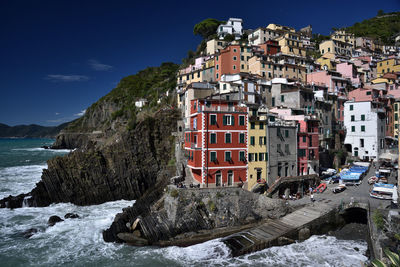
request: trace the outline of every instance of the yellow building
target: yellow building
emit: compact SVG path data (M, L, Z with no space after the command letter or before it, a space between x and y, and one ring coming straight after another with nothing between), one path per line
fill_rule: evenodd
M258 180L263 180L267 181L268 169L267 171L268 161L267 144L266 117L257 117L256 111L255 111L249 115L248 136L248 175L247 179L248 183L247 187L250 192L256 185Z
M377 65L377 77L382 77L385 73L396 72L400 72L400 62L398 59L394 58L389 58L378 62Z
M180 84L186 84L186 85L190 84L194 82L202 82L203 80L203 74L202 69L193 70L191 71L186 68L187 69L183 69L179 70L177 79L177 83Z
M394 112L393 116L394 130L394 137L397 138L399 137L399 129L400 119L399 121L400 114L399 109L400 111L400 99L396 99L396 100L393 106L394 106L393 112Z
M272 24L270 24L265 28L275 31L279 31L295 33L295 29L291 27L285 26L280 25L271 23Z
M282 77L290 79L293 79L306 82L306 67L300 66L299 65L284 63L282 69Z
M273 74L274 72L273 67L273 63L270 61L264 59L264 57L255 55L256 56L251 57L248 62L248 72L252 74L256 74L262 77L264 77L268 79L272 79L274 77Z
M214 39L207 41L206 53L207 55L211 55L215 54L218 50L221 50L226 46L227 42L223 40Z
M351 44L344 42L336 40L327 40L321 43L320 42L319 49L321 54L323 55L326 53L334 53L335 55L350 56L352 55L353 46Z
M315 60L321 65L322 69L327 70L333 71L336 70L336 65L335 61L328 57L325 57L325 55Z
M301 56L305 57L306 55L306 50L304 46L303 48L303 43L300 39L300 35L296 33L288 32L283 35L275 39L277 40L281 48L281 52L284 54L290 55Z
M335 31L332 35L331 33L331 39L334 40L350 44L354 47L356 47L356 38L354 34L346 32L347 31L341 30L337 30L339 31Z

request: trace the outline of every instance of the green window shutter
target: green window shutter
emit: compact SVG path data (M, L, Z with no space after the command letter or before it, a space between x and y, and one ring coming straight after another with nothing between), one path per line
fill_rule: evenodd
M216 152L210 152L210 161L214 162L215 160L216 162Z
M239 153L239 157L240 161L245 161L245 152L244 151L240 151Z
M227 125L227 119L225 115L223 117L223 125Z
M282 102L286 101L284 99L284 95L281 95L281 102Z
M264 141L264 145L266 145L266 137L263 137Z
M351 115L351 121L355 121L355 115Z
M217 143L216 142L216 134L215 133L211 133L210 139L210 143L213 144Z
M361 120L364 121L365 121L365 115L363 113L361 116Z
M254 146L255 144L255 138L256 137L252 136L250 138L250 144Z
M268 161L268 153L269 152L265 153L265 160Z
M353 105L350 105L350 110L353 110Z
M244 133L240 133L239 136L239 143L245 143L245 134Z
M355 132L355 126L352 126L351 131L354 132Z
M258 161L258 154L256 153L254 153L254 161Z
M231 125L234 126L235 124L235 118L232 114L231 119Z
M260 130L264 129L264 124L261 120L259 127Z
M399 120L398 119L398 113L395 113L395 121Z
M365 132L365 126L363 125L361 125L361 131L364 132Z
M285 132L285 136L286 138L289 137L289 131L287 129Z
M251 122L251 129L255 129L255 123L253 122Z
M243 116L239 116L239 125L244 126L245 122L245 117Z

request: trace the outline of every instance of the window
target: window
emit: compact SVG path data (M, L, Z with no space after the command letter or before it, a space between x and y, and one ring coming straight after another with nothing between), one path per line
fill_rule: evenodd
M233 65L233 70L236 70L236 65Z
M306 136L303 136L302 139L303 143L306 143Z
M254 161L258 161L258 156L257 158L258 154L256 153L254 153Z
M361 131L364 132L365 132L365 126L363 125L361 125Z
M219 65L217 63L216 68L216 70L219 70Z
M243 143L241 144L245 143L245 134L243 133L239 133L239 143Z
M234 125L234 116L228 115L224 115L223 118L223 125Z
M285 144L285 152L288 156L290 154L289 145L290 144Z
M250 128L253 129L255 129L255 123L253 122L250 123Z
M289 136L289 130L285 130L285 137L288 138Z
M242 161L246 161L245 155L245 151L240 151L239 154L239 160Z
M240 126L244 126L245 124L245 116L239 116L239 124Z
M351 121L355 121L355 115L351 115Z
M249 159L249 162L253 162L254 160L254 154L253 153L249 153L248 155Z
M398 119L398 113L395 113L394 118L396 122Z
M371 91L368 91L367 90L366 95L371 95Z
M215 114L211 114L210 117L210 125L216 125L217 123L217 115Z
M353 105L350 105L350 110L353 110Z
M259 125L259 129L261 130L264 129L264 123L261 121Z
M395 104L394 107L395 107L395 111L398 111L398 104Z
M216 162L217 160L217 152L215 151L211 151L210 154L210 161L212 162Z
M299 149L298 152L298 156L301 157L305 157L306 155L306 150L304 149Z
M226 90L227 89L227 85L225 84L223 84L223 90Z
M241 60L244 61L244 56L241 56Z
M226 144L231 143L231 133L226 133L225 136L225 142Z
M217 142L216 137L216 133L211 133L210 136L210 144L216 144Z
M237 59L237 57L235 56L233 56L233 60L236 61Z
M351 128L351 132L355 132L355 126L352 126Z
M237 51L236 47L235 49L234 47L233 52L236 53Z
M255 138L256 137L252 136L250 138L250 145L254 146L255 144Z
M229 162L230 161L232 160L231 156L231 152L229 151L225 151L225 161Z
M263 138L261 135L259 138L259 144L260 146L263 145Z
M217 80L219 78L219 74L217 72L216 77Z
M272 100L272 106L275 106L275 98L273 96L271 100Z
M264 161L264 153L259 153L259 161Z
M284 102L284 95L281 95L281 102Z
M364 147L364 139L360 139L360 147Z
M361 121L365 121L365 115L363 113L361 116Z

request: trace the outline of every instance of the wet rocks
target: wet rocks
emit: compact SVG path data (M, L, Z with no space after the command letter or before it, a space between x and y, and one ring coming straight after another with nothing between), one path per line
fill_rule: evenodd
M29 238L34 235L34 234L38 232L39 231L35 228L31 228L23 232L23 236L28 239Z
M298 239L301 241L307 240L311 235L311 232L309 228L304 228L300 230L298 234Z
M157 180L165 176L174 176L176 171L174 167L167 167L167 163L171 157L174 144L171 140L171 133L176 130L176 122L181 114L175 110L162 110L153 117L148 117L139 122L134 129L122 131L106 141L102 140L84 142L84 147L76 150L63 157L56 157L48 161L48 168L43 171L41 180L29 194L31 196L29 206L47 206L53 203L70 202L77 205L93 205L123 199L137 199L156 184ZM0 200L0 207L6 207L15 208L22 207L23 200L25 195ZM72 147L60 145L60 148L70 148ZM60 138L66 138L67 134Z
M77 214L75 213L74 213L68 213L64 215L64 218L67 219L73 219L81 217Z
M47 221L48 226L54 226L56 223L64 221L64 220L59 217L59 216L54 215L52 216L48 219L48 223Z

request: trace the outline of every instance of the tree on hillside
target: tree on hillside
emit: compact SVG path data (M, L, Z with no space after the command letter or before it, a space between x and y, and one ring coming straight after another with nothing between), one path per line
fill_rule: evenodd
M377 15L378 16L383 16L385 14L383 10L378 10Z
M198 23L194 26L193 31L194 35L199 35L203 37L203 39L207 39L210 36L216 33L217 30L219 25L224 23L224 21L220 21L216 19L208 18Z

